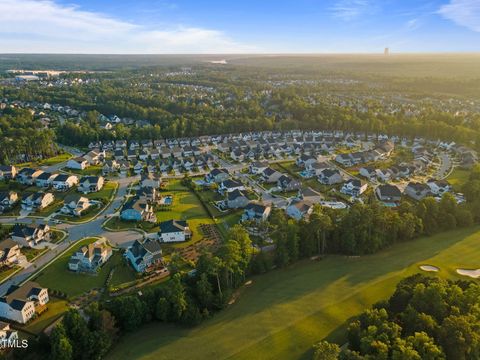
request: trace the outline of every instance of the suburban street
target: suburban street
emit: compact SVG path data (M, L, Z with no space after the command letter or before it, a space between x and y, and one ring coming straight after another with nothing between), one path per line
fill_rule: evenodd
M67 235L66 239L60 244L52 246L52 249L38 258L29 266L25 268L0 285L0 294L4 294L11 285L16 285L21 283L30 277L68 248L81 239L89 236L104 237L108 239L114 246L127 247L136 239L142 236L139 232L126 230L125 231L111 232L104 229L102 225L108 218L116 214L124 201L124 197L127 193L129 185L139 179L139 176L130 177L117 179L119 186L114 198L106 208L96 217L92 220L84 223L76 224L63 223L55 226L57 229L65 231ZM45 220L40 218L27 217L19 219L15 217L4 217L0 219L0 223L10 224L19 223L29 224L33 222L38 224L45 223Z

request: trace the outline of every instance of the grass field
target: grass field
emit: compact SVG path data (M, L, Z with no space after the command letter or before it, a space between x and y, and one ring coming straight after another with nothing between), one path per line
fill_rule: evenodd
M101 269L97 275L93 275L79 274L68 270L68 262L70 257L79 247L98 240L94 238L88 238L77 243L69 250L55 261L38 275L35 280L43 286L66 293L68 297L75 297L92 289L103 287L110 271L114 267L122 265L122 255L118 251L114 253L107 263ZM118 276L115 281L117 285L121 281L130 281L136 279L132 269L130 277L125 276L126 272L122 270L122 275Z
M304 261L288 269L278 270L253 278L253 284L243 289L241 295L232 306L194 329L154 323L124 337L109 355L110 359L287 359L309 358L312 344L324 338L344 343L344 322L379 300L387 298L401 279L419 271L418 265L429 264L440 267L439 276L456 279L462 278L454 272L457 267L480 268L480 228L476 227L447 233L406 243L396 245L375 255L353 258L332 256L322 261Z
M202 235L199 228L199 224L213 224L213 220L211 219L199 200L194 193L187 191L173 191L173 204L164 211L158 211L156 212L158 222L174 219L179 220L187 220L190 228L193 233L192 240L184 244L191 244L192 242L196 242L202 239ZM177 244L180 246L183 244Z
M50 297L50 300L47 305L48 310L40 315L40 316L24 326L19 326L20 330L25 330L31 333L39 334L47 327L59 318L63 313L67 311L68 307L67 305L67 301L53 297Z
M454 187L455 191L462 191L462 188L465 183L469 180L469 178L471 171L457 168L456 167L450 175L449 175L447 179L452 186Z

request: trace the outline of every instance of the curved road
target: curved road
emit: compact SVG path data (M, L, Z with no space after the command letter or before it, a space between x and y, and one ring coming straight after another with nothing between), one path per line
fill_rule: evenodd
M135 231L128 231L110 232L103 229L102 225L105 220L118 212L128 191L128 186L133 182L140 178L136 177L121 178L116 180L119 184L117 192L114 198L111 202L97 217L90 221L79 224L71 224L63 223L56 226L56 228L67 232L67 237L63 242L57 245L53 246L51 250L35 260L33 264L22 270L0 285L0 294L4 294L10 286L20 284L31 276L37 271L52 260L66 249L79 240L86 237L93 236L98 236L107 238L112 244L123 247L126 247L142 235ZM0 218L0 223L24 223L28 224L34 221L37 223L45 223L44 219L27 217L19 219L13 217L7 218Z

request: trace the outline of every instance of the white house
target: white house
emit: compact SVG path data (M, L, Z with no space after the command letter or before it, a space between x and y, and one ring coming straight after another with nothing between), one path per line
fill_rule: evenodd
M101 176L85 176L81 178L77 191L85 193L97 192L101 190L103 188L105 179Z
M105 239L101 239L85 246L80 247L71 257L68 263L68 266L71 271L95 271L104 264L108 261L112 254L112 248L106 244Z
M362 180L354 179L350 179L344 183L340 191L344 194L357 197L364 193L367 189L368 188L368 184L361 181Z
M52 185L55 190L60 191L66 191L78 184L78 177L74 175L64 174L60 174L54 178L52 182Z
M48 303L49 299L48 290L42 287L39 284L29 281L19 287L17 286L12 286L0 299L0 317L14 321L23 324L27 323L36 313L38 309Z
M74 194L67 196L64 200L64 205L61 209L62 213L75 216L81 216L83 212L89 208L92 205L89 199L80 195Z
M436 181L431 179L427 183L432 193L436 195L441 196L445 193L451 191L452 189L451 185L445 180L440 180Z
M308 218L308 217L313 211L313 203L310 202L305 200L295 199L287 206L286 210L286 214L291 217L297 220L301 220L303 218Z
M160 223L159 225L160 229L158 233L158 239L162 242L180 242L185 241L191 238L192 234L191 230L189 229L187 221L173 220L169 220Z
M38 192L29 195L22 199L21 206L24 210L28 210L30 211L36 209L40 210L48 206L53 203L55 198L53 194L49 193Z
M67 168L72 169L79 170L83 170L89 166L89 164L88 160L83 157L78 157L68 160L67 164Z
M138 272L145 272L151 267L162 262L162 253L159 241L148 239L146 240L136 240L127 250L124 255L130 262L133 268Z
M11 236L12 240L21 246L32 247L43 241L48 241L50 238L50 228L47 224L33 225L26 225L16 224L13 229Z

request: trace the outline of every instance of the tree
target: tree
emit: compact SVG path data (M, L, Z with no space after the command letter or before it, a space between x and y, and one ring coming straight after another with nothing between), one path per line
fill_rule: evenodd
M337 360L340 353L340 347L336 344L330 343L326 341L322 341L314 345L314 349L313 360Z
M206 273L201 274L199 279L196 283L195 288L195 293L197 298L199 302L202 307L207 309L211 308L213 301L213 297L212 286L208 279L208 277Z
M68 360L73 359L73 353L72 346L66 334L65 329L62 323L61 323L54 327L50 337L51 350L51 354L50 356L52 360Z
M174 274L170 280L167 285L167 299L170 305L170 319L173 321L179 320L186 309L187 305L186 295L184 286L182 283L180 274Z

